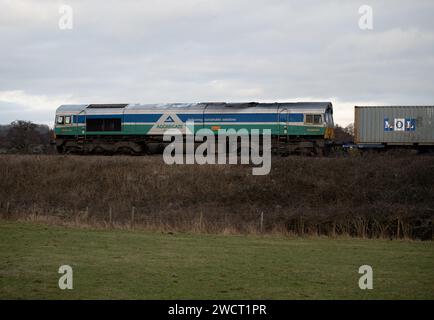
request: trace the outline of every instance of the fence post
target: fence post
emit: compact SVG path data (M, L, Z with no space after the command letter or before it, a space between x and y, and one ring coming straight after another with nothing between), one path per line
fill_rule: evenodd
M260 218L260 233L264 232L263 231L263 222L264 218L263 211L261 211Z
M203 212L201 209L200 214L200 218L199 223L200 231L202 231L203 227L202 228L203 218Z
M401 238L400 237L400 220L398 217L397 222L397 239Z
M299 221L299 232L300 236L304 236L304 225L302 216L300 216Z
M9 200L6 205L6 214L9 215L10 204Z
M135 208L133 205L131 213L131 229L133 229L134 225L135 212Z
M162 221L162 216L161 211L160 209L158 213L159 219L159 226L161 230L163 224Z
M335 237L336 237L336 223L334 219L333 221L333 225L332 236Z
M110 205L109 210L109 223L112 228L112 208Z
M89 223L89 208L90 207L86 206L85 219L85 223Z

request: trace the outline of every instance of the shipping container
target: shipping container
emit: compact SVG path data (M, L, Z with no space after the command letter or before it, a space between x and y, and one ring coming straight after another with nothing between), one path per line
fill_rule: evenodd
M354 127L356 144L363 145L404 146L434 146L434 106L355 106L355 122Z

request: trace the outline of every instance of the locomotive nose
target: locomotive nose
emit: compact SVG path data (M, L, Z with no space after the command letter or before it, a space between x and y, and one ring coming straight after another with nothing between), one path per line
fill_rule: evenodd
M330 127L325 129L325 134L324 138L327 140L334 140L335 136L334 128Z

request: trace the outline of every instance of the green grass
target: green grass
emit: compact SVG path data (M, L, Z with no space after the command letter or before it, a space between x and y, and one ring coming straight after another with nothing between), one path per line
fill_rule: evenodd
M168 234L136 231L80 229L76 228L0 221L0 299L7 299L239 299L434 299L434 242L345 239L334 240L325 238L307 239L291 239L278 236L236 236L193 234ZM64 264L72 265L74 272L74 290L63 290L58 289L58 267ZM358 267L365 264L372 265L374 272L374 289L362 291L358 287Z

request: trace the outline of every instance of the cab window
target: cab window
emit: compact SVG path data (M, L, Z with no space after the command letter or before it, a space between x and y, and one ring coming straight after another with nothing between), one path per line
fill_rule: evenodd
M64 117L62 116L58 116L57 119L57 124L60 124L58 125L63 124L64 124Z
M65 124L71 124L71 116L65 116Z
M312 124L317 125L322 124L322 115L318 114L306 114L305 119L305 123L308 124Z

